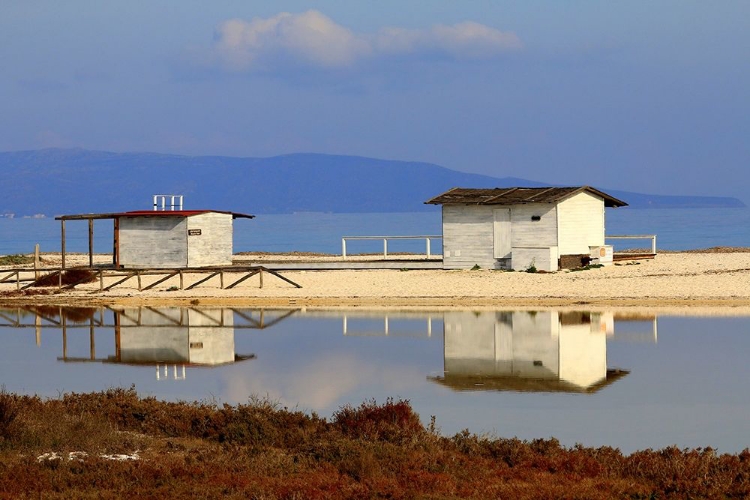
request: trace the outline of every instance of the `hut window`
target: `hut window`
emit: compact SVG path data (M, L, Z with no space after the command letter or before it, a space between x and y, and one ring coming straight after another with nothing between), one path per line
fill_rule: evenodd
M543 362L540 360L534 360L533 362L533 366L537 366L539 367L543 366Z
M535 215L531 217L531 219L533 222L537 222L541 220L541 216L537 215Z

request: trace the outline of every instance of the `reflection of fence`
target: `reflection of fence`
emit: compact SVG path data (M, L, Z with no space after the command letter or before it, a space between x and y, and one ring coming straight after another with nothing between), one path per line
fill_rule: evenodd
M62 329L63 333L69 329L108 328L118 328L123 329L147 326L151 328L165 328L179 326L189 326L187 319L187 312L192 311L203 317L206 322L203 326L209 326L214 328L243 329L266 329L276 324L299 311L298 309L265 309L249 310L233 308L208 308L212 309L227 309L232 311L236 317L245 321L225 325L223 314L216 318L204 313L201 308L189 307L179 307L179 314L173 317L165 314L157 308L145 306L133 309L113 309L108 307L96 308L72 308L53 306L30 306L7 309L0 309L0 327L47 329ZM141 311L148 311L157 315L163 320L159 323L143 322ZM110 311L114 315L109 322L104 318L105 311ZM120 322L123 318L127 320L127 325Z
M658 236L654 234L652 235L609 235L605 236L606 240L614 239L618 239L649 240L651 241L651 253L656 255L657 251L656 246L656 236Z
M386 315L379 318L373 318L369 321L382 321L382 329L376 330L369 328L365 330L361 329L352 329L350 324L349 317L345 314L342 318L342 328L344 336L379 336L424 337L431 338L433 329L433 316L428 316L425 318L406 318L402 315L397 315L393 317ZM415 321L426 320L426 328L415 331L409 331L400 325L394 328L392 323L396 320L400 322L404 320ZM442 321L442 314L440 318ZM356 318L361 320L363 318Z
M432 258L431 247L431 240L442 240L442 235L420 235L416 236L348 236L342 237L342 256L345 260L347 256L347 240L382 240L383 244L383 257L385 260L388 256L388 240L425 240L426 247L426 258L428 259Z
M648 319L628 318L615 318L615 322L617 326L615 334L610 339L621 342L637 342L652 343L656 344L658 340L658 319L655 315L650 321ZM626 323L637 323L650 324L650 328L631 330L622 326Z

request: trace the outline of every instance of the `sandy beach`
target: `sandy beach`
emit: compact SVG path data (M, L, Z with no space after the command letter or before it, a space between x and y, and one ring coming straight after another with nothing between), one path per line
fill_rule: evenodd
M0 304L47 303L70 305L100 304L143 305L185 304L299 307L315 306L326 307L470 307L537 306L668 307L694 312L698 308L716 312L720 309L742 314L750 313L750 248L720 252L713 251L676 253L661 253L651 260L626 261L607 267L578 271L562 271L551 273L508 272L489 270L368 270L280 271L283 276L302 286L297 288L269 274L265 274L262 289L257 274L233 289L222 289L218 276L191 290L180 290L178 277L174 277L146 291L139 291L135 277L106 292L99 292L99 281L78 286L73 290L59 290L55 287L28 289L34 292L18 291L14 280L0 284ZM341 259L337 256L242 254L237 262L261 262L291 260L319 261ZM68 266L87 264L88 255L68 255ZM59 266L59 255L43 255L43 267ZM184 287L206 276L185 274ZM110 255L95 255L95 265L111 262ZM224 284L237 280L240 274L225 273ZM157 276L143 276L142 288L156 281ZM0 270L0 278L7 276L6 270L16 266L2 266ZM119 279L106 277L104 287Z

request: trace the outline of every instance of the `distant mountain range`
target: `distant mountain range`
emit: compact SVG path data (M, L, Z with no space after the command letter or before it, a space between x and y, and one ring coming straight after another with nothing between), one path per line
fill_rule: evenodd
M0 213L21 216L109 212L150 209L153 194L184 194L186 209L212 209L251 213L333 212L346 213L375 212L405 212L437 209L422 203L426 200L452 187L481 187L542 186L542 183L509 177L498 178L455 171L434 164L321 154L294 154L265 158L242 158L215 156L187 156L149 153L118 153L72 149L45 149L39 150L0 153L0 169L3 191L0 201ZM596 187L629 203L632 208L739 207L745 206L738 198L720 197L648 195Z

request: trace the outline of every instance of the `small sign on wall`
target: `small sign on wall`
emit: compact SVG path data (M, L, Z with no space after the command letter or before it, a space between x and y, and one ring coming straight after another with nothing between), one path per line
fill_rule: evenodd
M202 234L201 231L201 229L189 229L188 231L188 235L191 236L197 236Z

